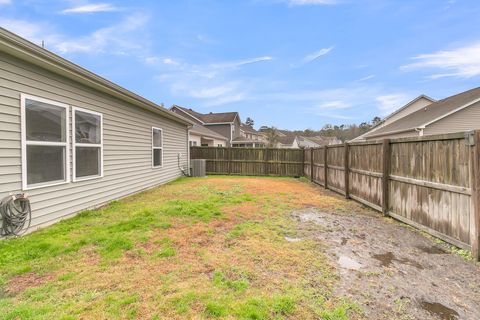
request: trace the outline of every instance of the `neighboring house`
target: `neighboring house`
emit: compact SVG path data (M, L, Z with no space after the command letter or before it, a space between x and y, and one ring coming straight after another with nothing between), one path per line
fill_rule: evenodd
M324 137L318 136L312 137L298 136L290 134L286 134L283 130L283 132L279 132L279 142L277 145L278 148L314 148L322 146L342 143L341 140L335 137Z
M178 178L188 166L188 129L190 122L163 108L0 27L0 198L16 193L28 192L32 210L32 228L47 225L86 209L95 207Z
M476 129L480 129L480 88L475 88L446 98L432 103L391 123L365 135L365 140L372 140L390 138L413 137L467 131Z
M277 148L299 148L298 141L294 135L286 135L282 133L279 137L278 140Z
M238 112L213 113L213 112L205 114L200 113L188 108L182 107L177 105L173 105L170 110L190 120L200 126L202 126L220 135L226 139L226 146L231 146L234 139L241 136L241 121Z
M319 136L311 137L297 136L296 139L297 139L297 143L300 148L314 148L332 145L333 144L337 144L342 143L342 140L341 140L336 137L327 137Z
M210 129L205 126L200 125L195 123L189 131L189 142L190 146L197 146L220 147L224 147L228 145L228 139L225 137Z
M242 123L240 129L241 135L235 138L232 142L232 147L251 147L255 148L260 147L265 147L266 142L265 139L264 134L254 129L252 126Z
M365 141L367 135L371 135L378 130L412 113L424 108L437 100L435 100L425 95L421 95L409 102L405 105L392 113L386 117L379 123L372 128L367 132L349 141L352 142Z

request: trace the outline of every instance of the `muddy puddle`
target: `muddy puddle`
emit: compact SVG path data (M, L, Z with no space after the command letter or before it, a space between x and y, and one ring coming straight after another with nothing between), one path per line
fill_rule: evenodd
M424 268L421 264L416 261L412 260L408 258L396 258L394 254L391 252L385 252L387 253L379 254L373 254L373 258L379 261L380 261L382 267L390 267L394 261L403 264L409 265L415 267L419 269L424 269Z
M432 315L436 316L438 319L445 320L455 320L459 319L459 314L454 310L445 306L442 304L434 302L430 302L422 300L420 303L421 308L425 310ZM480 317L480 313L478 316Z
M434 242L433 238L428 238L416 231L359 205L353 212L338 211L326 212L310 208L293 212L292 216L298 225L298 232L290 237L317 241L336 269L340 279L335 288L335 295L357 302L364 311L364 319L420 319L424 320L445 319L480 320L480 266L447 252L448 247Z

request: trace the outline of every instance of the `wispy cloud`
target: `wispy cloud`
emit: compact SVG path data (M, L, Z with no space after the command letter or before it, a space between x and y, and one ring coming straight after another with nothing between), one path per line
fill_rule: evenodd
M409 96L403 93L399 93L395 94L391 94L378 96L375 100L376 100L378 108L382 116L385 116L389 114L398 109L404 105L409 101Z
M48 23L33 23L24 20L4 19L0 18L0 25L13 32L29 40L38 44L44 41L47 49L60 54L70 54L74 53L95 54L132 55L139 57L143 57L148 56L146 51L149 45L148 39L143 29L149 21L149 16L142 13L130 13L128 16L120 20L116 24L98 29L89 34L78 37L71 37L61 32L56 28Z
M11 0L0 0L0 5L6 5L11 3Z
M428 54L424 54L418 55L412 58L415 62L402 66L401 65L401 70L408 71L423 69L438 69L443 71L441 72L434 73L426 77L430 79L437 79L445 77L451 77L470 78L480 75L480 41L466 46L450 50L444 50Z
M121 9L109 3L97 3L95 4L88 4L69 8L62 11L61 12L61 13L66 14L81 14L90 13L107 12L118 11Z
M340 2L337 0L287 0L287 3L292 6L296 6L313 5L330 5L337 4Z
M240 60L218 62L203 64L193 64L185 62L180 59L169 57L158 59L156 65L160 73L155 79L164 85L168 85L173 95L184 97L188 97L198 99L203 106L216 106L241 101L247 99L251 90L251 81L245 79L241 77L237 78L236 71L252 64L267 62L274 59L270 56L262 56Z
M357 82L361 82L369 80L374 78L376 76L372 74L373 75L369 75L361 78L355 81Z
M0 26L17 34L39 45L44 41L48 43L55 43L59 41L60 36L57 34L52 26L46 23L33 23L29 21L24 20L10 19L0 17Z
M329 53L333 48L334 47L331 47L327 48L323 48L319 50L304 57L303 62L306 64L311 62Z
M261 57L257 57L243 60L228 62L211 64L211 67L217 69L224 69L237 68L243 66L257 63L262 62L270 61L274 58L270 56L263 56Z

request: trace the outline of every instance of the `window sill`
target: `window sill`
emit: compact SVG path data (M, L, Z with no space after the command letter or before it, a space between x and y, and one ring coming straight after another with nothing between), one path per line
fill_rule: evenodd
M27 185L22 188L23 191L25 191L37 189L49 187L61 185L70 183L70 181L56 181L58 182L35 184L31 185Z
M99 179L103 178L103 175L97 175L95 176L89 176L77 178L75 177L73 178L73 182L79 182L91 180Z

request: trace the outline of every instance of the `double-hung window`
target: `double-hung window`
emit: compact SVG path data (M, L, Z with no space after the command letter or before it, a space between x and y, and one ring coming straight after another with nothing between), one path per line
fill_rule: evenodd
M21 94L21 111L22 163L22 186L24 190L53 185L69 182L69 150L68 105L28 95Z
M152 166L153 168L162 167L163 165L163 130L159 128L153 127L152 128Z
M73 138L73 180L78 181L98 178L103 176L103 120L102 114L84 109L73 107L72 114Z

